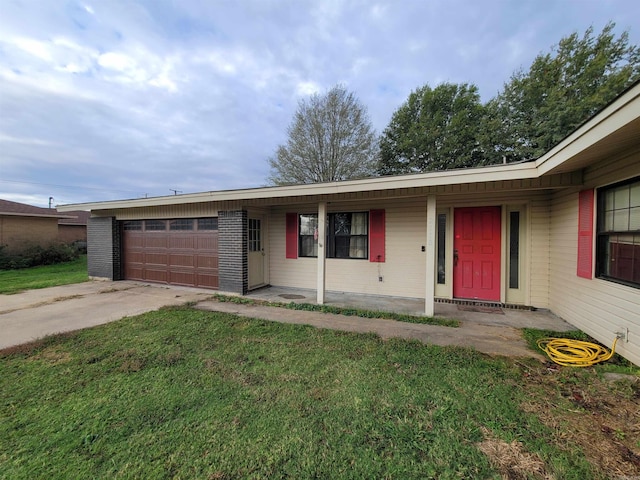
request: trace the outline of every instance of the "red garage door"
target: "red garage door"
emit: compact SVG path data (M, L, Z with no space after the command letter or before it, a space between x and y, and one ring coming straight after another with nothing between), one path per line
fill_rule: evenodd
M138 280L178 285L217 289L219 285L218 280L218 229L217 218L201 218L197 219L147 220L122 221L124 278L130 280Z

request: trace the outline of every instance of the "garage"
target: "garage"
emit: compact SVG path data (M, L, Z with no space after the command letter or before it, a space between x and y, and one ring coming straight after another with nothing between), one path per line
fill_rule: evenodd
M198 218L132 220L122 221L122 239L123 271L125 279L213 289L219 289L218 260L218 217Z

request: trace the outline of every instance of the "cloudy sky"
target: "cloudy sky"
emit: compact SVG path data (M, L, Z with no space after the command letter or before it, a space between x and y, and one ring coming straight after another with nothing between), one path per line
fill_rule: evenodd
M322 93L340 82L353 92L368 109L374 127L381 132L412 90L425 84L435 86L441 82L476 83L485 102L495 95L516 69L529 67L533 58L576 30L581 34L592 24L598 34L609 20L617 23L617 34L628 29L631 43L640 45L640 3L636 0L281 0L0 0L0 198L37 205L60 204L172 194L170 188L184 193L264 186L269 172L267 160L286 139L286 131L299 100L315 92Z

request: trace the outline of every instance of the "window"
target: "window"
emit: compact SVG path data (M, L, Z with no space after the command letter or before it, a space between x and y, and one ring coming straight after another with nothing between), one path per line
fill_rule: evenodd
M327 250L326 254L327 258L345 258L368 259L368 212L359 212L357 213L330 213L328 217L326 246ZM298 240L298 256L303 257L318 257L318 214L301 214L298 218L299 229Z
M509 288L514 289L519 288L519 261L520 239L520 211L513 211L509 213L510 217L509 242Z
M249 219L248 238L248 248L250 252L260 252L262 248L261 243L261 219Z
M357 213L331 213L328 217L327 258L347 258L368 259L368 212L359 212Z
M299 242L298 251L300 257L317 257L318 251L318 214L301 214L299 217Z
M169 222L170 226L170 230L174 231L178 231L193 230L194 226L194 222L193 219L176 219Z
M218 230L218 218L214 217L210 217L212 218L201 218L197 219L197 226L198 230Z
M142 230L142 221L136 220L138 221L124 221L123 223L123 227L125 231L138 231Z
M162 220L146 220L145 223L145 230L148 231L162 231L166 230L166 221Z
M622 283L640 288L640 178L598 190L597 231L597 246L596 257L598 277Z
M446 214L438 214L437 219L437 284L446 284Z

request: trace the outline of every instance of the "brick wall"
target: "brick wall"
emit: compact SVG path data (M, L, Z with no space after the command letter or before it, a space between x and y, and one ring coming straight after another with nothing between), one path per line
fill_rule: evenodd
M247 237L247 212L242 210L234 211L219 211L219 241L219 289L223 291L244 294L248 291L248 266Z
M58 228L58 218L34 217L6 216L0 216L0 245L6 245L7 252L18 252L29 246L39 245L45 247L57 242Z
M112 280L118 280L122 279L121 257L121 235L118 223L114 217L98 217L88 219L87 235L88 275L92 277L106 278Z
M87 227L84 225L76 225L58 224L58 240L63 243L71 243L75 241L87 241Z

